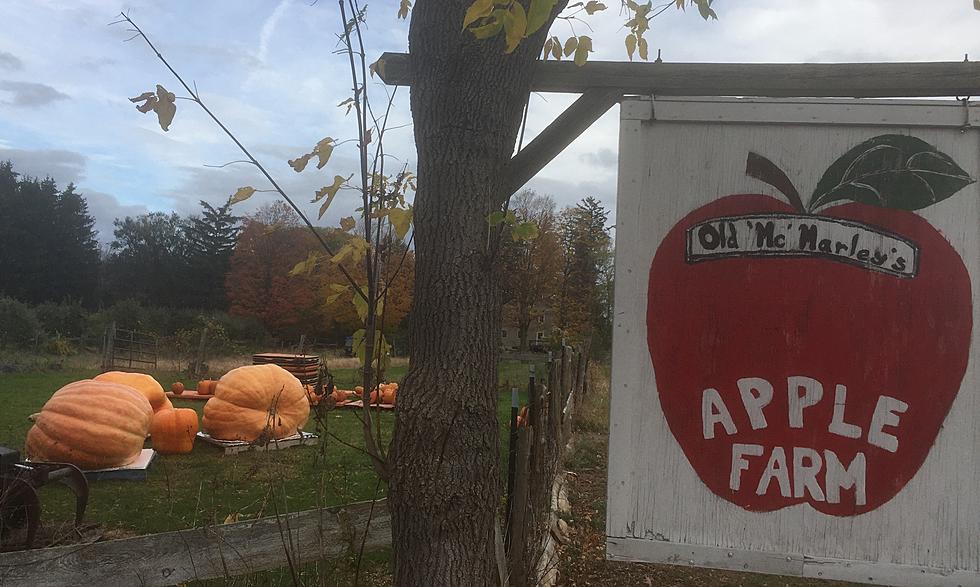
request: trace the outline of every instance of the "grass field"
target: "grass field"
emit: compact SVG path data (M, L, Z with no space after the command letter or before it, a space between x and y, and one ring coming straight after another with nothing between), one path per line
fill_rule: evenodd
M319 447L297 447L278 451L225 456L216 448L199 441L190 455L157 455L146 481L93 481L85 522L98 523L117 536L167 531L262 516L370 499L385 492L365 455L322 433ZM66 383L94 376L99 372L88 368L58 371L0 374L0 445L21 448L30 425L28 415L39 411L51 394ZM499 416L502 436L509 425L510 401L508 381L526 388L527 366L519 363L502 363L500 370ZM49 523L71 520L73 501L67 491L56 485L42 490L43 519ZM362 446L360 423L353 410L334 410L327 414L326 424L328 432L355 446ZM334 370L337 384L344 389L355 387L355 369ZM154 374L166 388L179 377L177 373L158 371ZM392 428L393 414L383 412L381 421L386 444ZM202 411L204 402L175 399L174 405ZM405 365L391 368L388 379L397 381L406 373ZM507 444L501 443L502 458Z

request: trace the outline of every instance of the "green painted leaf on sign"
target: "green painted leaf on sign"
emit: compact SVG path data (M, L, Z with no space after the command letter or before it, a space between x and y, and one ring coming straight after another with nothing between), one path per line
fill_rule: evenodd
M807 206L811 211L835 202L853 201L880 207L909 210L918 210L944 200L975 181L974 179L946 154L922 140L912 136L891 134L877 136L854 147L832 164L822 176Z

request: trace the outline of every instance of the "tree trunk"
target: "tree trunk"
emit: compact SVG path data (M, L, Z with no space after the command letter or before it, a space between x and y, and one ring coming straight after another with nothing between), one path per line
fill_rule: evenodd
M396 585L498 585L494 546L494 528L501 491L498 467L497 368L500 325L500 302L489 242L487 216L503 204L505 172L514 147L534 63L542 47L548 26L543 27L511 54L504 54L502 37L481 41L461 29L464 13L473 0L418 0L413 9L408 42L415 70L411 101L418 158L418 177L415 203L416 283L412 310L411 363L400 393L391 457L390 500Z

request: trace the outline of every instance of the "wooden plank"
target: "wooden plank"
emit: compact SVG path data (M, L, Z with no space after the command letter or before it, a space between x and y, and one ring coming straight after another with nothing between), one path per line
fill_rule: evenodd
M600 89L588 89L511 160L506 176L508 177L508 195L515 193L528 181L604 114L621 99L622 93L616 90Z
M653 540L643 540L625 537L607 537L607 559L617 561L646 562L730 570L771 573L792 576L803 576L803 556L795 554L764 553L685 544Z
M271 441L263 445L254 444L243 441L228 441L215 439L203 432L198 432L197 437L204 442L223 450L223 455L233 455L250 451L261 452L281 450L298 446L310 446L318 444L319 440L317 435L306 432L300 432L293 436L276 441Z
M897 587L960 587L980 585L980 574L971 571L943 569L888 563L853 561L806 556L803 562L803 577L849 581Z
M916 127L948 127L959 128L965 125L980 126L980 104L972 102L966 107L961 101L947 100L888 100L824 99L820 100L748 98L686 98L658 97L644 106L641 101L629 101L637 108L629 113L629 119L653 120L664 122L760 123L773 124L803 124ZM625 111L622 117L628 118Z
M390 545L391 535L390 519L386 503L381 501L373 504L365 502L334 508L319 509L241 522L83 545L75 545L0 554L0 586L31 585L35 587L54 587L64 585L99 585L105 587L140 585L147 587L172 585L188 581L230 577L285 566L288 556L297 564L319 560L336 559L359 547L366 528L365 552L377 551ZM367 527L369 515L373 521Z
M144 448L138 458L127 466L108 469L102 469L82 472L89 481L108 480L146 481L148 474L148 470L156 455L156 451Z
M655 94L659 96L757 96L780 97L932 97L980 95L980 62L843 63L825 64L812 63L778 64L704 63L644 63L591 61L580 67L571 62L540 61L537 66L530 91L580 93L590 88L614 89L624 94ZM389 85L411 86L414 75L409 55L402 53L383 53L378 71L381 78Z

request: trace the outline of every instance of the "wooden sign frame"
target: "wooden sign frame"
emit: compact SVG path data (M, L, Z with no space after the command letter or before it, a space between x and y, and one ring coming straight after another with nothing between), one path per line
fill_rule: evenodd
M980 585L980 413L980 376L973 330L980 321L980 186L980 141L978 109L963 101L840 100L828 99L643 98L623 100L621 112L615 307L606 551L610 559L664 563L892 585L941 586ZM951 268L961 259L965 290L952 273L939 291L960 289L953 300L966 331L941 340L958 348L962 365L929 365L928 355L894 357L894 363L924 361L923 369L955 370L946 406L937 385L935 396L899 400L912 414L932 413L935 430L912 443L904 434L915 426L900 426L902 408L872 418L873 400L866 419L856 411L853 399L871 391L852 386L849 396L834 395L834 382L824 382L827 420L839 433L846 422L860 422L869 438L866 497L852 485L835 493L836 505L814 486L789 488L791 504L778 498L777 484L759 483L759 495L745 496L734 479L767 462L740 443L738 457L713 463L702 458L714 439L748 433L766 439L761 410L747 416L728 416L722 397L735 381L719 382L717 390L677 383L725 370L712 362L733 355L712 351L720 333L693 318L691 328L660 332L654 305L671 297L672 277L651 267L665 242L674 237L674 268L705 266L725 261L684 258L684 241L670 235L687 220L689 232L720 218L733 222L756 218L734 214L697 217L696 211L732 194L760 194L730 204L785 199L797 191L788 182L812 188L828 165L851 148L919 140L959 163L965 174L947 200L898 215L910 222L933 226L952 252ZM799 440L804 424L794 425L794 400L802 415L805 391L787 400L786 377L782 378L782 413L766 412L773 428L791 412L783 436ZM843 249L829 250L825 258L800 260L810 269L861 272ZM709 301L729 286L721 279L703 291L705 305L723 324L733 319ZM749 155L764 156L786 171L782 179L758 181L764 175ZM675 355L700 344L707 350L703 361L677 366L668 360ZM769 325L775 338L808 329L805 315L782 331ZM750 271L766 271L769 251L752 251ZM910 280L915 272L902 268L872 280ZM768 405L757 384L743 397L748 404ZM936 247L923 245L921 266L937 262ZM896 491L873 500L878 481L896 484ZM846 229L857 238L868 238L870 222ZM758 356L759 362L778 361L779 345L774 343L770 356ZM681 283L676 292L694 299L688 306L695 314L698 302ZM861 321L845 311L841 317L860 331ZM690 412L668 413L685 402L693 403ZM740 345L738 331L720 344ZM824 437L815 432L808 439L816 449ZM720 486L710 478L720 467L724 473ZM689 243L687 255L707 255ZM887 429L898 446L880 440ZM884 465L892 452L903 457ZM910 472L895 473L907 461ZM743 406L730 403L732 415ZM667 395L683 394L678 403Z

